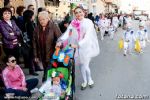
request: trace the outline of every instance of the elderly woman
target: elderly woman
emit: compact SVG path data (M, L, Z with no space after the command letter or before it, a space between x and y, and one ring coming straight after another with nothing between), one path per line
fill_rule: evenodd
M17 26L15 22L12 20L11 19L11 15L12 13L10 9L8 8L3 8L2 11L2 15L3 19L0 23L0 31L2 35L3 47L4 51L6 55L14 55L16 58L18 62L19 59L19 42L20 42L19 40L21 31L20 30Z
M76 62L79 61L79 64L83 78L83 83L81 84L81 88L82 90L86 88L88 84L91 87L93 87L94 81L92 80L91 73L89 66L91 59L99 54L99 46L96 32L94 28L94 25L92 21L86 18L84 18L84 10L80 7L76 7L74 11L75 15L75 19L73 20L72 21L67 30L58 40L58 42L56 46L60 46L63 42L65 44L68 39L68 44L75 48L77 48L76 57ZM69 40L72 40L72 42L69 42ZM71 30L72 34L70 32ZM80 60L77 60L78 59Z
M34 33L33 34L33 48L35 60L37 62L41 61L43 65L44 69L44 72L43 81L45 81L47 73L47 68L49 60L52 56L53 53L55 49L55 45L58 38L60 37L61 33L58 27L49 19L49 15L47 11L44 11L40 12L38 16L39 24L36 28Z

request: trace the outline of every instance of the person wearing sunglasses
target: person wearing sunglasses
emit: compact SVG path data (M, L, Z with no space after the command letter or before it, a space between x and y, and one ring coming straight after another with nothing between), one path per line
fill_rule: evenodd
M2 74L4 83L6 88L5 91L6 93L10 93L14 95L15 96L31 96L31 92L30 91L36 87L38 83L38 79L37 78L33 78L31 79L25 80L25 76L22 70L18 64L17 66L16 58L14 56L10 55L7 57L6 58L6 65L7 65L3 71Z

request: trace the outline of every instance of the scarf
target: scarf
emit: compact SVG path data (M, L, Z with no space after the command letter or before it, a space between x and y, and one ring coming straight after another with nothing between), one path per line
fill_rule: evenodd
M78 33L78 41L80 38L80 21L76 19L75 19L73 20L72 20L71 24L75 29L76 27L76 29Z

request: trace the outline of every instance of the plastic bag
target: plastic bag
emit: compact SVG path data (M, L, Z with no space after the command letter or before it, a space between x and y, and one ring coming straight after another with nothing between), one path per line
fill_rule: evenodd
M119 49L123 49L124 43L123 39L120 39L119 42Z
M135 51L137 52L141 52L141 46L139 40L136 40L135 45Z

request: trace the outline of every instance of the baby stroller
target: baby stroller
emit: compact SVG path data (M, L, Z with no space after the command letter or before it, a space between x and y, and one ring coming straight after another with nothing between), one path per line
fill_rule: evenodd
M75 88L75 61L74 59L75 49L70 47L71 46L68 46L64 48L56 47L56 49L53 55L52 59L50 59L50 63L48 67L47 78L50 81L46 83L49 85L47 88L47 91L49 87L50 88L50 86L52 83L53 74L54 72L61 73L61 77L64 77L60 79L60 84L62 91L63 89L63 93L61 93L61 94L57 99L51 98L46 97L46 99L44 98L46 94L46 92L44 91L42 91L42 96L38 99L41 100L73 100L74 96ZM56 73L55 74L56 76Z

